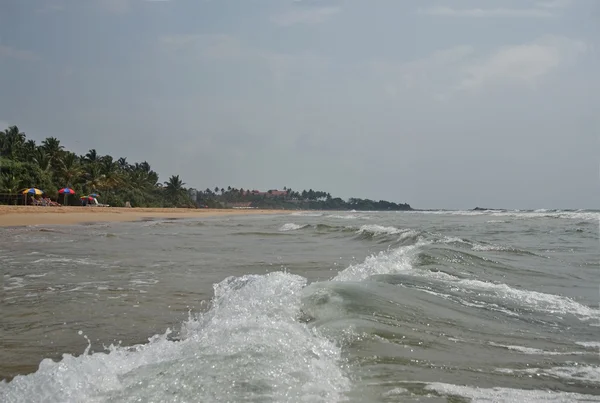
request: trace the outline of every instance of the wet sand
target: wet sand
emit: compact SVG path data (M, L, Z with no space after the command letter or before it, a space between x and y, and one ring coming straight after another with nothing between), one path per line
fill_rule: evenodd
M281 214L287 210L247 209L197 209L175 208L132 208L110 207L92 207L74 206L64 207L36 206L0 206L0 227L36 225L68 225L93 222L112 222L135 221L151 218L190 218L226 215L271 214Z

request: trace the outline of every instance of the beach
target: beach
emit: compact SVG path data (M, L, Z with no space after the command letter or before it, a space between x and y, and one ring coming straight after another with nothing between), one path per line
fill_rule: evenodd
M175 219L205 217L228 215L271 214L280 214L283 210L251 209L199 209L177 208L133 208L111 207L93 207L71 206L66 207L36 206L0 206L0 227L38 225L69 225L85 223L108 222L120 222L135 221L153 218Z

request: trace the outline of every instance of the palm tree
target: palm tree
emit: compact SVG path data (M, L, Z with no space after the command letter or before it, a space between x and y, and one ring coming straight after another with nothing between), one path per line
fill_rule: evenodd
M49 155L45 152L43 148L39 147L38 147L33 154L32 159L34 163L36 163L41 170L46 172L50 172L51 168L51 160Z
M60 145L60 141L54 137L49 137L42 141L42 147L46 153L50 156L51 162L53 166L59 165L58 166L60 170L60 165L59 161L60 157L64 150L64 146Z
M24 155L23 156L24 158L28 158L32 156L35 152L37 148L35 140L30 139L25 142L23 148Z
M124 171L128 171L131 167L126 158L122 157L120 158L119 158L117 162L120 170Z
M103 188L105 179L105 175L102 174L100 167L97 164L87 165L87 171L84 176L85 176L85 187L89 193Z
M88 153L84 156L83 160L89 163L93 163L91 164L98 162L99 158L97 153L95 149L90 149Z
M5 156L11 159L16 160L20 158L23 154L26 137L25 133L19 131L18 126L12 126L7 129L6 128L0 137L0 155Z
M174 205L178 205L182 200L185 193L185 189L183 186L186 184L180 179L179 175L172 175L168 181L164 182L165 188L164 192L167 197L167 201Z
M58 161L59 167L58 171L60 179L62 179L66 186L71 186L75 183L81 178L83 174L83 170L79 162L79 160L76 154L72 152L68 152Z
M183 190L183 185L186 185L185 184L179 177L179 175L174 175L170 177L168 181L164 182L165 187L167 192L169 192L173 194L177 194L179 192Z

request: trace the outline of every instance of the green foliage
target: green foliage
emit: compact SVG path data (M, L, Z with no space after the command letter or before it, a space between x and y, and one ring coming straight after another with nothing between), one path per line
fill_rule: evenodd
M57 138L48 137L37 146L34 140L27 140L25 133L20 132L17 126L12 126L0 133L0 193L13 194L24 188L35 187L43 190L45 194L56 200L73 205L80 204L79 196L95 193L99 193L101 202L114 206L124 206L128 200L133 207L193 207L194 205L178 175L173 176L165 183L165 187L160 185L158 175L146 161L139 163L129 164L125 158L120 158L116 161L110 155L100 156L96 150L91 150L82 157L65 149ZM77 194L66 198L57 191L64 187L71 187Z
M214 193L209 187L204 191L197 191L197 204L209 207L234 207L239 206L270 209L326 210L380 211L385 210L395 211L412 210L409 204L391 202L382 200L378 201L368 199L350 198L347 202L338 197L332 197L330 193L322 191L306 190L299 192L287 187L284 192L269 190L265 192L260 192L233 188L228 186L227 190L218 187L214 187Z

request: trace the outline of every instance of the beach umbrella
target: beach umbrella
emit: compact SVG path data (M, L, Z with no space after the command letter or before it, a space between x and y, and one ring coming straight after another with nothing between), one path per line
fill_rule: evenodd
M44 193L42 190L35 188L27 188L29 189L24 189L20 192L23 194L27 194L40 195Z
M61 189L57 192L60 194L63 194L65 199L64 202L65 205L69 204L67 203L68 195L71 194L75 194L75 192L73 189L66 187Z
M35 188L29 188L21 190L23 191L20 192L25 195L24 203L27 204L27 196L28 194L35 195L40 195L44 193L42 190Z
M93 201L94 199L94 198L90 196L82 196L81 195L80 200L84 201L82 200Z
M58 191L61 194L73 194L76 192L72 189L67 187L65 188L63 188Z

